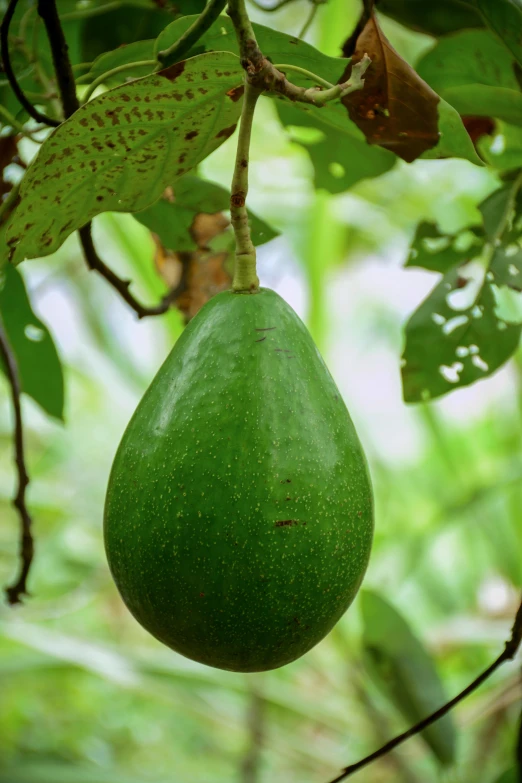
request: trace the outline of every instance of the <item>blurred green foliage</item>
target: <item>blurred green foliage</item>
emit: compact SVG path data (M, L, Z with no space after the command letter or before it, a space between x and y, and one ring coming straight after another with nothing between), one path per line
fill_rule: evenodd
M21 609L0 608L0 783L325 783L342 767L408 727L412 704L401 711L401 697L368 674L368 629L361 597L323 643L294 664L270 673L244 676L206 668L182 658L149 637L127 613L110 578L102 546L101 521L107 476L120 436L137 402L182 328L178 311L138 324L113 291L85 269L74 237L51 258L20 267L37 316L51 328L66 369L65 427L46 418L31 399L24 398L31 483L29 501L35 520L37 554L30 584L33 595ZM432 272L401 269L418 224L435 226L452 236L483 221L478 206L501 184L497 173L462 160L390 164L388 153L376 151L372 180L334 168L318 177L315 165L333 151L320 140L283 128L272 101L262 98L254 131L249 202L254 211L282 234L259 252L261 281L286 296L306 320L348 402L369 457L376 495L376 539L365 587L388 601L403 618L397 621L424 664L412 666L418 692L442 694L437 672L449 697L460 690L499 653L509 632L522 581L522 359L519 355L493 378L428 405L405 406L401 398L399 361L405 319L435 284ZM452 714L455 765L443 768L421 737L354 776L359 783L510 783L521 691L517 664L507 665ZM140 295L154 302L165 288L154 267L151 234L130 215L105 214L95 220L95 236L104 255L121 275L131 277ZM15 570L18 520L12 508L11 421L7 385L2 381L0 404L0 582L7 583ZM309 40L333 57L357 20L359 4L332 0L318 12ZM90 59L122 40L109 12L98 14L96 1L85 15L85 29L96 31L73 42ZM495 136L479 142L501 172L520 166L520 128L499 124ZM434 41L384 18L385 32L407 61L416 62ZM201 176L229 188L234 146L232 138L199 167ZM273 15L253 10L255 20L294 34L308 5L300 0ZM131 29L135 40L158 34L171 3ZM381 1L402 22L416 3ZM34 154L34 144L26 139L19 147L26 160ZM507 150L493 147L497 136L514 140ZM185 13L196 13L199 3L187 0ZM146 6L137 1L126 25ZM435 15L423 32L445 21ZM407 653L396 666L409 668Z

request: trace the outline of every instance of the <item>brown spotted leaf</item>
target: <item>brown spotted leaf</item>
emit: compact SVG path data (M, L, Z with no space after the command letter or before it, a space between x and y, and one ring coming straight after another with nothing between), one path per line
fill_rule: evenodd
M368 142L388 149L409 163L439 143L438 116L439 97L396 52L383 34L373 14L358 37L352 64L358 63L367 52L372 62L366 74L364 88L345 96L342 100L352 120L364 133ZM340 81L348 80L351 68L350 64Z
M81 107L74 115L55 130L42 146L38 155L23 180L20 203L7 228L7 239L13 262L47 255L58 249L67 236L101 212L110 211L134 212L145 209L157 200L168 185L191 169L219 146L234 130L241 112L242 72L239 60L233 53L213 52L194 57L162 71L110 90Z

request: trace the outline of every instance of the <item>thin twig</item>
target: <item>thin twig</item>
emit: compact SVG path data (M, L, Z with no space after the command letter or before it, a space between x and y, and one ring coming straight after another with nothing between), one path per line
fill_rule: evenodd
M298 34L298 38L303 39L308 31L314 20L319 6L325 0L320 0L320 3L316 0L312 0L312 7L307 18L304 23L303 26Z
M266 12L270 13L275 12L279 10L285 6L296 1L294 0L281 0L277 3L271 6L266 6L257 0L250 0L251 4L260 10Z
M2 21L0 25L0 50L5 74L9 83L19 102L31 117L38 121L52 127L56 127L61 123L51 118L46 115L39 112L30 102L19 85L12 67L9 51L9 28L14 15L18 0L10 0L9 4Z
M255 679L250 679L250 693L246 719L246 724L249 734L249 745L241 764L241 779L242 783L258 783L260 779L261 754L265 738L265 714L266 704L259 686L259 681Z
M522 600L515 616L510 638L506 643L503 651L494 662L453 699L424 719L388 742L380 748L357 762L346 767L341 774L334 778L330 783L338 783L369 764L387 754L408 739L421 732L433 723L453 709L456 705L474 691L498 669L505 662L514 658L522 641Z
M21 392L21 384L16 360L3 325L0 319L0 353L8 380L10 385L14 418L14 459L18 476L18 486L12 505L17 509L20 519L20 565L18 577L14 583L5 589L7 600L10 605L21 603L23 595L28 595L27 580L34 554L34 543L31 530L32 526L32 520L26 505L25 496L29 478L25 463L23 425L20 396Z
M64 116L68 119L79 107L79 101L76 94L75 82L67 47L56 5L56 0L38 0L38 12L43 20L49 40ZM139 318L163 314L184 290L186 283L184 274L177 287L167 293L156 306L148 307L141 304L131 293L129 289L131 281L123 280L105 264L96 251L92 237L92 226L90 222L79 230L79 236L86 263L91 270L95 270L111 284L124 300L136 313Z
M227 4L227 0L209 0L209 2L202 12L195 21L177 41L168 48L157 53L157 59L161 66L179 61L211 26L217 19Z
M89 85L83 97L83 104L87 103L98 86L105 83L105 80L121 72L139 67L150 67L151 69L157 64L155 60L145 60L143 61L138 61L124 64L115 67L95 78Z
M111 284L124 300L136 313L139 319L144 317L160 315L166 312L170 306L187 288L186 274L182 274L180 283L166 294L156 306L146 306L140 303L131 293L129 289L131 281L122 279L106 265L97 253L92 238L91 223L79 229L79 236L88 268L97 272Z

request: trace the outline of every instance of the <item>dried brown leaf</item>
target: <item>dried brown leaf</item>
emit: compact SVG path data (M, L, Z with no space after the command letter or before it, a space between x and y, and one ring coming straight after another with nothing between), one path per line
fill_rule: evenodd
M230 221L226 218L222 212L212 214L206 213L197 213L190 229L191 235L199 248L206 248L213 239L224 232L230 224Z
M400 56L393 48L381 30L373 13L358 38L352 61L339 81L348 81L352 65L360 61L367 52L372 62L366 74L364 88L349 94L342 99L352 120L364 133L368 142L386 148L408 162L412 162L424 152L436 146L439 140L438 121L438 109L439 97Z

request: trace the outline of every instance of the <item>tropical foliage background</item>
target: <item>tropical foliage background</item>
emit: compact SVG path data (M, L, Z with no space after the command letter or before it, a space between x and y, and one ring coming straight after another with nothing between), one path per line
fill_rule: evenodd
M122 431L141 396L183 327L178 310L140 322L104 281L86 271L75 235L54 255L19 267L35 312L53 334L66 378L65 424L48 416L26 394L24 404L37 554L30 584L32 596L20 607L0 609L0 782L5 783L273 783L325 783L349 762L370 751L457 692L498 654L509 634L522 580L522 356L519 352L492 377L431 402L406 405L402 400L400 363L406 320L439 280L436 272L404 267L418 224L436 224L450 234L481 220L478 205L500 186L499 171L463 159L399 161L379 176L345 186L315 187L318 175L306 146L321 143L312 129L283 125L272 101L262 97L253 127L250 207L281 235L259 249L260 281L283 295L308 324L345 398L369 458L376 499L376 538L363 592L329 637L302 659L280 670L258 675L238 675L203 667L174 654L146 634L126 611L111 580L103 551L101 524L107 476ZM508 664L434 729L353 776L362 783L470 783L515 783L515 745L522 693L518 663ZM104 255L122 276L131 276L142 299L155 301L164 289L156 247L147 228L131 216L109 213L96 218L96 237ZM70 1L70 24L83 19L84 52L91 45L90 61L104 48L158 34L156 12L148 2L113 2L114 10L87 16L88 4ZM17 558L18 520L12 508L11 416L7 384L2 381L0 399L0 582L10 581ZM332 0L319 7L306 39L328 54L336 55L361 12L356 0ZM403 57L414 65L434 46L434 39L382 16L383 30ZM252 6L253 19L294 35L302 26L311 4L296 0L273 14ZM198 167L199 176L229 187L234 150L233 136ZM495 150L521 155L522 130L497 125ZM19 143L21 157L30 160L36 145L26 138ZM199 11L197 0L187 0L185 14ZM330 167L330 179L342 179L346 171ZM521 306L514 293L509 305Z

